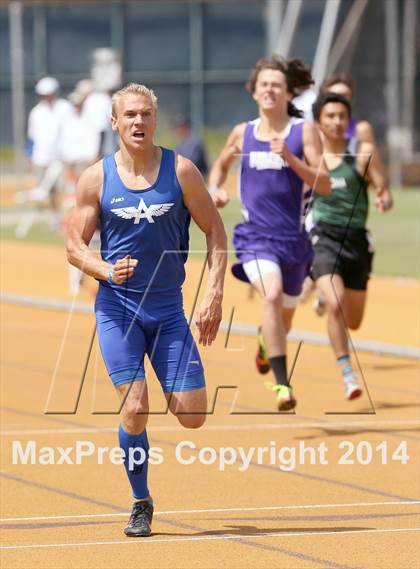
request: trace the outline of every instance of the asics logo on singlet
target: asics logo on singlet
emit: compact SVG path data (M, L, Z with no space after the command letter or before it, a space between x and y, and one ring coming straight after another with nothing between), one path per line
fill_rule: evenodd
M115 197L111 199L110 203L112 206L112 204L124 201L124 197Z
M277 154L273 152L257 151L252 151L249 155L249 162L250 168L255 168L258 170L262 170L271 169L280 170L289 166L287 162L283 158Z
M120 208L111 209L111 212L120 217L126 219L134 219L134 224L139 224L141 219L146 218L149 223L155 223L153 217L164 215L175 203L151 204L148 208L143 199L141 199L137 208L133 206Z
M346 180L344 177L340 177L334 178L332 177L330 178L331 182L331 188L334 189L339 189L346 188L347 184L346 185Z

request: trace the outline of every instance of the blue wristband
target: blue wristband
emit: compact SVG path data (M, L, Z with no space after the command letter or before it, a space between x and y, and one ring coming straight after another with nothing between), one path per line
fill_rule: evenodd
M108 275L108 279L107 279L109 284L115 284L113 280L113 268L111 268L110 270L109 268Z

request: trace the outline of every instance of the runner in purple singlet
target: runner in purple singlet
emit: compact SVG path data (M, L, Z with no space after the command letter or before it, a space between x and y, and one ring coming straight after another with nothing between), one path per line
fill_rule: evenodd
M270 59L260 59L252 70L247 87L258 106L259 117L253 121L241 123L234 127L220 155L214 163L209 179L213 200L218 207L225 207L229 196L221 187L236 156L241 155L240 194L244 222L235 227L233 242L239 262L231 268L235 277L250 283L260 293L262 300L262 322L257 359L257 368L261 373L274 372L276 384L270 386L276 393L279 412L293 409L297 404L288 380L286 360L286 338L312 256L312 249L302 222L305 184L324 196L331 190L328 174L322 163L322 147L317 127L300 119L301 113L290 103L298 88L312 82L310 71L301 60L285 60L274 54Z

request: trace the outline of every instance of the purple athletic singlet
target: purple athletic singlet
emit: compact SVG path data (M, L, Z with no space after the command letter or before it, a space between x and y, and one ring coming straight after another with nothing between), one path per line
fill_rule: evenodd
M304 205L304 184L301 179L279 155L270 151L270 142L259 140L256 135L260 119L248 123L245 130L241 162L240 193L244 222L235 227L233 243L241 264L254 259L265 259L272 260L281 266L283 276L289 270L307 266L312 257L312 251L308 237L302 223L302 216ZM285 133L285 140L290 152L303 159L303 144L302 135L304 120L291 118ZM290 284L288 292L284 286L284 291L291 295L299 294L301 275ZM243 280L247 280L240 265L235 265L232 270L235 276Z
M345 134L345 139L348 140L352 139L356 134L356 130L357 120L353 118L350 118L349 122L348 127Z

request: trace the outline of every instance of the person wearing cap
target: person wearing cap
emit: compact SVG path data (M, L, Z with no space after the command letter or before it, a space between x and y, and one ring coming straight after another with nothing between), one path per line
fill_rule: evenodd
M38 81L35 87L35 91L39 99L38 103L32 109L29 114L28 123L28 138L32 141L33 145L30 158L33 164L36 168L44 169L48 167L51 162L57 158L56 153L59 131L63 121L70 113L72 108L70 103L64 99L58 97L59 85L58 81L52 77L45 77Z
M66 118L71 112L72 106L68 101L58 97L59 85L58 81L52 77L45 77L36 82L35 91L40 100L29 112L27 134L29 143L31 168L37 180L37 187L44 196L49 198L51 210L56 213L58 207L56 198L58 182L62 169L59 162L57 152L59 138L63 123Z

